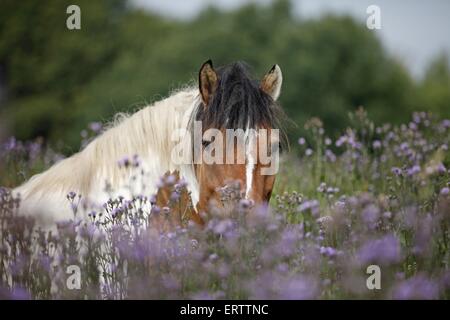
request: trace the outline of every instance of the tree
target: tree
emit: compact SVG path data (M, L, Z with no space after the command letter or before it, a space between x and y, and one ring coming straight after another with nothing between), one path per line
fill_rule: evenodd
M12 127L12 133L22 139L29 139L41 134L52 142L62 140L71 147L65 151L71 152L79 147L80 131L91 121L106 121L119 111L133 111L138 107L166 96L170 91L188 83L195 85L198 69L202 62L211 58L217 66L238 60L248 61L259 79L275 62L280 65L284 74L284 82L281 98L282 105L297 127L290 127L290 137L297 138L306 120L314 115L322 118L328 128L339 130L347 125L347 113L363 105L375 121L403 121L409 118L410 111L420 109L415 84L403 66L388 55L377 37L361 23L349 17L328 16L313 20L302 20L292 14L291 1L278 0L267 6L250 4L233 11L223 12L215 8L208 8L192 21L177 21L126 7L123 0L107 1L78 1L82 14L82 30L70 32L65 26L67 1L48 0L47 4L7 0L0 3L0 65L5 71L6 86L10 94L2 115ZM446 103L428 98L439 110Z
M423 80L420 85L420 88L423 104L425 106L438 115L445 117L450 117L450 72L448 56L444 51L432 60L427 69Z

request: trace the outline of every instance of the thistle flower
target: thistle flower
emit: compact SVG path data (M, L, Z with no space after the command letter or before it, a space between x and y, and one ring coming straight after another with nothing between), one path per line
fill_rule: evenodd
M419 165L414 165L414 166L406 170L407 174L407 175L412 176L417 174L420 173L421 169Z
M114 208L111 212L111 217L114 219L118 217L123 213L123 209L121 208Z
M93 131L95 133L99 133L102 129L102 124L99 122L91 122L89 125L89 129Z
M175 191L173 192L172 192L170 196L170 200L174 202L178 201L180 198L180 193Z
M245 199L241 199L239 202L239 204L240 208L245 210L246 209L250 208L251 207L253 202L251 200Z
M153 207L152 205L151 212L152 214L156 214L156 215L160 213L161 212L161 208L158 206L154 205Z
M320 252L321 254L330 258L332 258L336 256L338 252L337 250L331 247L322 247L324 246L320 247Z
M449 194L450 192L450 188L448 187L444 187L440 190L440 194L445 196Z
M318 286L317 281L313 277L307 276L298 276L292 279L286 280L287 283L281 282L283 290L279 294L279 299L292 300L297 300L312 299L316 298L318 291Z
M435 281L428 279L424 274L420 274L413 277L402 282L395 287L393 294L393 298L402 300L409 299L438 299L439 295L439 285Z
M393 167L392 166L391 171L394 175L399 176L402 174L402 170L399 168L397 167Z
M168 175L165 180L166 184L170 186L174 185L177 179L176 178L174 175Z
M335 162L337 159L336 155L329 149L326 149L325 151L325 155L328 161L329 160L331 162Z
M298 212L304 212L308 210L311 210L311 214L314 216L318 216L319 212L319 204L318 200L308 200L299 205L297 209Z
M300 145L304 145L306 142L305 138L301 137L298 139L298 144Z
M67 194L67 199L70 201L74 200L74 198L75 198L77 194L74 192L72 191Z
M126 156L124 157L118 161L118 165L120 168L124 167L122 168L127 168L129 167L131 163L129 158Z
M359 250L357 254L358 259L361 263L365 265L375 262L381 264L387 264L396 263L400 261L401 257L401 252L400 243L397 237L392 234L389 234L379 239L371 240L365 243Z

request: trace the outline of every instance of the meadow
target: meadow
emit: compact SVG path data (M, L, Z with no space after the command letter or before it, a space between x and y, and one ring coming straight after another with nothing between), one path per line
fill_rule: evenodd
M328 135L320 119L314 118L305 123L306 135L291 142L291 150L284 152L270 206L256 208L248 201L241 198L235 185L222 188L222 200L230 210L211 209L206 226L202 229L184 218L182 225L162 233L152 227L148 215L170 220L171 213L179 208L181 195L185 192L185 182L172 176L162 176L159 185L170 190L171 196L163 206L156 205L155 195L137 193L131 202L121 198L111 199L100 208L90 208L83 205L82 197L74 193L67 194L67 205L72 207L75 216L72 220L59 222L52 231L37 228L32 218L17 217L20 200L11 196L8 188L16 185L59 160L62 156L40 140L22 142L11 137L0 149L0 198L0 299L436 299L448 299L450 295L450 152L450 121L422 112L413 113L409 122L399 125L374 125L362 108L350 115L350 126L338 136ZM367 267L377 265L381 273L379 288L367 288ZM101 123L92 123L82 134L82 145L101 131ZM73 265L80 270L80 283L71 283ZM139 164L131 159L120 164L134 167L139 175ZM88 212L89 220L79 219L81 211ZM150 212L141 209L148 203L154 204Z

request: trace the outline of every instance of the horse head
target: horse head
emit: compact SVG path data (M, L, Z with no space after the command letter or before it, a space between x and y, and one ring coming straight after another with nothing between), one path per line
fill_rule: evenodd
M270 200L278 167L278 159L280 148L284 135L280 134L281 122L284 114L277 102L281 91L282 79L281 68L275 64L266 75L259 81L251 77L246 64L238 62L215 69L210 60L202 65L199 72L199 88L201 100L193 118L200 134L194 135L194 152L195 172L199 185L199 201L197 207L199 212L204 212L211 201L220 204L220 189L232 183L238 184L242 198L247 199L257 205L261 204Z

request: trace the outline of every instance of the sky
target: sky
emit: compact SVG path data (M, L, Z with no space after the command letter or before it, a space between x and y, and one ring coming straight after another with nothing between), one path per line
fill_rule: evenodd
M295 14L303 18L317 18L327 13L342 14L348 14L365 23L368 16L366 10L369 5L376 5L380 8L381 18L381 30L373 30L382 41L387 49L408 67L414 76L420 78L423 74L429 61L438 54L445 51L450 59L450 1L445 0L312 0L293 0ZM153 11L172 18L187 20L194 18L201 10L208 6L213 5L226 10L231 10L250 2L255 2L267 5L272 0L130 0L133 6Z

